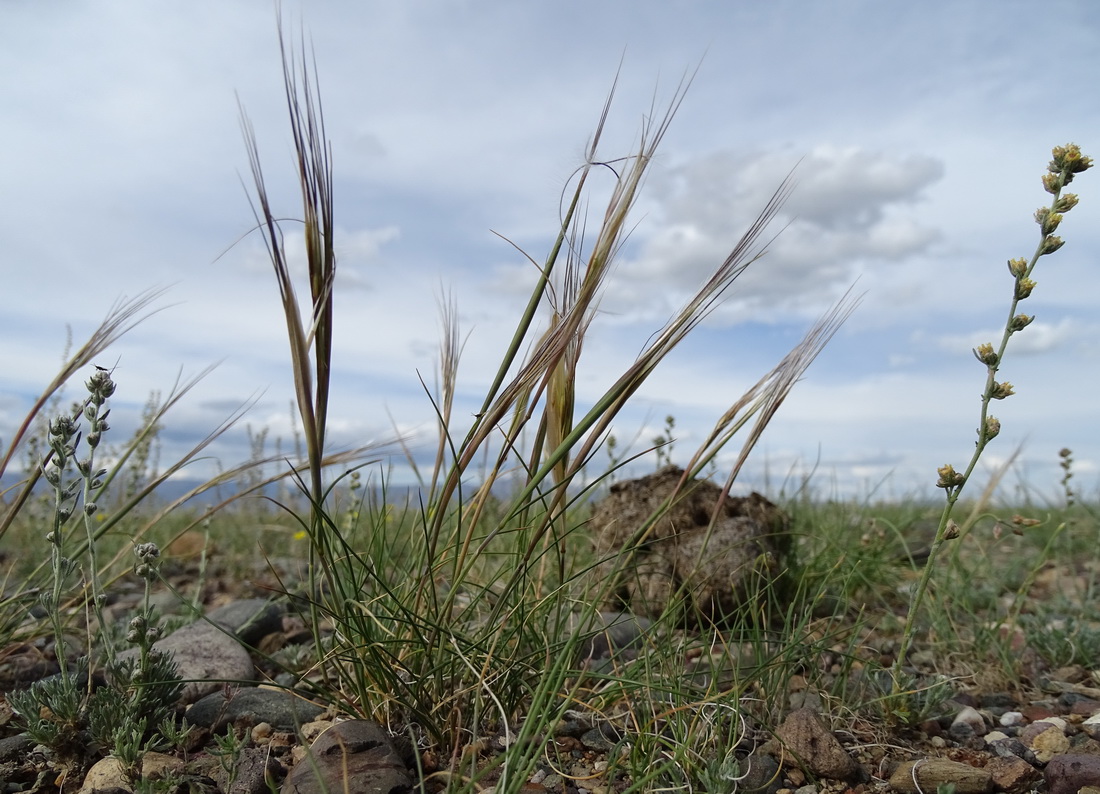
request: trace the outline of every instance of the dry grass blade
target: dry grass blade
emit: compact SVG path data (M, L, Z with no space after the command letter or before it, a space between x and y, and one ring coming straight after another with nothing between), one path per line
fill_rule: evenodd
M333 289L336 267L333 239L334 228L331 151L325 135L320 99L317 93L315 74L304 62L299 66L286 48L280 19L280 46L287 106L294 143L302 204L305 247L311 302L310 315L304 319L296 296L283 234L268 197L254 131L242 108L241 122L247 148L258 206L253 203L253 209L273 266L287 327L297 406L302 420L308 458L311 463L309 481L314 504L318 504L323 490L321 461L324 456L332 346L333 312ZM296 75L300 67L301 83Z
M780 210L792 187L792 181L789 175L781 184L769 201L723 262L685 305L664 327L630 367L578 425L572 436L562 447L571 447L580 441L579 433L588 433L587 437L574 453L574 459L583 462L594 452L595 447L609 430L613 419L659 364L719 303L738 276L764 253L758 246L759 239ZM556 454L552 454L551 460L556 463Z
M577 211L590 171L609 165L596 159L596 149L608 116L613 90L604 108L560 230L534 291L476 422L456 452L455 459L437 495L437 504L449 505L469 464L492 443L499 443L499 453L481 488L488 494L507 460L517 450L522 432L549 388L552 402L541 424L543 437L551 423L559 430L569 428L538 470L529 475L521 499L525 500L556 470L565 485L570 475L566 462L581 430L572 427L570 386L563 388L560 378L576 364L585 335L597 307L600 292L628 230L627 220L647 171L685 93L689 79L679 86L663 117L653 112L647 117L660 120L643 126L637 153L626 160L612 190L604 217L589 255L581 267L580 259L570 254L569 301L535 345L514 376L502 386L517 351L529 332L534 313L550 291L550 277L563 247L579 238ZM467 532L459 551L447 561L456 577L464 565L473 538ZM434 510L430 537L441 538L447 511ZM471 530L479 523L477 512L467 524ZM437 559L434 547L429 550L430 559ZM503 424L510 413L513 418L509 426Z
M747 392L720 418L711 434L700 448L687 467L688 473L697 474L723 448L751 417L755 416L756 420L744 442L726 483L727 492L765 429L800 378L859 304L859 298L852 296L850 289L827 313L820 318L801 341L778 365Z

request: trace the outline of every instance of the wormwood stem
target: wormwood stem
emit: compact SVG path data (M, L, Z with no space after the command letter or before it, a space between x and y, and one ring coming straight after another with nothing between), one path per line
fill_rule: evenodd
M904 687L903 670L915 631L917 616L929 586L937 557L944 543L959 537L959 526L951 517L955 505L989 442L1000 433L1000 421L989 413L990 401L1005 399L1014 393L1012 383L998 382L996 378L1011 337L1028 326L1035 317L1017 312L1019 303L1030 296L1036 285L1031 276L1040 257L1053 253L1063 246L1063 240L1054 234L1066 212L1076 206L1078 199L1075 194L1062 194L1063 188L1071 182L1075 174L1085 171L1093 164L1091 158L1082 155L1078 145L1068 144L1053 148L1053 157L1042 179L1044 188L1054 196L1051 205L1035 211L1035 219L1040 227L1041 239L1030 261L1020 258L1009 260L1008 268L1014 279L1013 293L1007 318L998 347L985 342L973 351L976 358L987 367L986 383L982 395L978 437L973 454L964 472L960 474L949 464L939 468L937 486L945 490L946 500L929 554L916 587L912 592L906 621L897 655L891 669L893 695L900 695Z

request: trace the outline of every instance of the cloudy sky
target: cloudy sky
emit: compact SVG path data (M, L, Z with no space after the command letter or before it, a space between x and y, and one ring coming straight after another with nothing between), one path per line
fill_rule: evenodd
M442 295L453 294L467 341L460 376L459 414L474 412L533 282L534 268L502 236L541 261L556 231L560 206L618 71L619 83L600 157L630 155L647 112L667 106L684 76L697 72L652 167L629 240L591 331L578 391L581 404L592 402L729 251L792 167L798 185L773 228L782 232L703 327L661 369L616 426L616 436L643 449L670 413L677 419L674 458L683 460L729 403L777 361L848 288L863 296L859 308L806 374L762 440L743 481L773 488L816 467L812 485L820 496L933 497L936 466L964 465L972 450L984 373L970 349L1000 336L1011 295L1006 259L1031 256L1039 235L1031 214L1047 199L1039 180L1054 145L1073 141L1100 157L1100 106L1089 86L1100 69L1100 7L1088 0L1035 2L682 2L678 0L444 0L287 2L282 11L292 38L303 29L314 50L335 166L339 264L332 442L336 448L406 436L417 454L430 453L434 414L417 376L433 382ZM6 439L58 366L69 326L79 342L119 298L166 286L161 311L133 331L100 363L116 367L115 426L132 424L150 393L219 363L169 417L161 458L166 460L253 396L258 403L215 450L226 467L249 456L245 424L291 443L291 381L277 290L249 208L238 99L254 125L276 213L297 216L273 4L267 0L170 4L115 0L36 3L0 0L0 259L2 266L0 437ZM1064 249L1040 262L1034 296L1023 306L1037 321L1015 339L1001 373L1019 393L995 408L1004 428L986 458L991 466L1024 445L1006 493L1058 494L1057 450L1074 449L1079 489L1095 496L1100 470L1097 406L1100 316L1100 170L1074 182L1082 202L1063 223ZM601 217L606 176L591 200L592 225Z

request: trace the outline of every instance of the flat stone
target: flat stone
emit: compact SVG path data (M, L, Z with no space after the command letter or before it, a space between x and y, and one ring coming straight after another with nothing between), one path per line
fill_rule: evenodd
M1086 719L1081 723L1080 727L1091 739L1100 739L1100 714L1094 715Z
M223 689L208 695L193 704L187 711L185 717L189 723L218 732L242 719L251 725L266 723L279 731L296 731L301 725L313 721L324 709L286 690L250 687L242 688L233 687L227 692Z
M238 637L243 643L255 647L263 637L280 630L282 626L282 618L285 610L282 605L259 598L252 598L235 601L210 611L206 616L205 620L220 626Z
M0 739L0 763L5 763L20 760L35 746L35 743L25 732L17 735Z
M923 794L936 791L939 785L953 785L957 794L985 794L993 790L993 779L989 771L973 767L963 763L939 758L928 758L902 763L889 779L889 785L894 789L905 794Z
M255 675L255 668L248 653L232 635L228 635L215 626L200 621L181 628L167 637L153 644L153 648L170 655L176 663L179 677L186 682L179 702L185 705L221 688L227 682L251 681ZM119 655L136 653L136 648Z

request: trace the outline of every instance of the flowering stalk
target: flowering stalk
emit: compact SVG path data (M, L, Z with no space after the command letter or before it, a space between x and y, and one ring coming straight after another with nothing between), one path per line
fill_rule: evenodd
M77 421L66 415L60 415L49 423L48 441L52 453L42 467L42 474L54 491L54 506L52 527L45 537L50 546L52 582L50 590L42 595L43 606L50 619L55 641L55 652L62 679L67 683L71 682L61 609L61 603L66 581L76 568L76 562L65 555L65 526L73 512L76 492L81 480L64 482L81 436Z
M96 501L107 470L94 468L95 452L109 426L106 420L111 410L103 410L107 400L114 394L116 386L107 370L98 368L85 384L89 394L84 404L83 413L88 423L88 431L85 441L88 449L87 456L76 463L83 482L83 519L88 539L87 549L92 603L99 627L106 628L103 609L106 598L100 578L94 520L99 508ZM102 631L105 651L109 662L114 660L115 651L110 632Z
M1009 260L1008 269L1014 280L1009 312L999 344L996 348L990 343L983 343L973 350L975 356L986 368L986 383L982 395L976 446L969 463L961 474L950 463L939 468L936 486L945 489L946 501L934 540L919 581L911 596L906 622L897 655L892 668L894 695L899 694L902 687L902 671L914 633L916 617L928 587L935 560L944 542L959 537L959 526L951 517L952 511L988 443L1000 433L1001 422L989 412L990 402L1010 397L1014 392L1012 384L997 378L1010 338L1028 326L1035 317L1018 312L1018 304L1032 294L1036 283L1031 277L1040 258L1060 249L1065 241L1054 234L1066 213L1079 203L1076 194L1061 192L1075 176L1091 167L1092 159L1083 155L1076 144L1067 144L1053 148L1053 157L1042 179L1044 187L1053 197L1051 205L1035 211L1035 219L1040 228L1040 241L1030 260L1019 258Z

